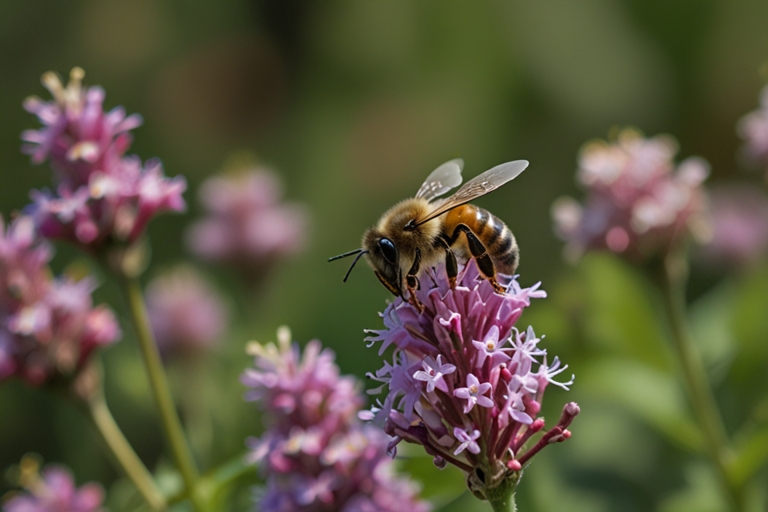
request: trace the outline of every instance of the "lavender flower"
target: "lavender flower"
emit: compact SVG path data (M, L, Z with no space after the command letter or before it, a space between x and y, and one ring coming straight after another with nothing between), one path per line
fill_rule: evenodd
M305 511L310 512L420 512L430 510L428 504L417 500L413 484L393 474L391 461L386 455L387 438L379 429L359 423L357 414L363 402L357 381L353 377L340 376L331 351L322 349L319 341L310 341L302 355L297 345L291 345L289 331L283 327L278 333L278 345L251 343L248 351L255 356L255 368L247 370L242 377L243 383L251 389L246 395L247 400L257 402L264 413L269 428L261 437L248 439L248 445L253 449L250 459L261 464L268 484L258 499L258 510L265 512Z
M600 141L589 143L583 147L579 161L578 179L589 193L584 207L571 198L561 198L552 207L557 234L567 242L566 255L576 259L587 249L598 248L624 254L630 259L641 260L666 251L683 237L697 228L704 200L701 184L708 174L708 165L700 158L688 158L675 167L673 159L678 147L674 140L666 136L644 138L635 130L627 129L620 132L615 143Z
M747 185L726 186L711 189L709 195L709 217L712 230L711 239L701 249L701 258L715 267L748 265L768 255L768 197L763 193Z
M744 150L748 158L758 162L768 171L768 85L762 89L760 96L760 107L756 110L746 115L740 120L737 128L740 135L745 140L746 144Z
M3 510L7 512L103 512L102 504L104 497L104 493L100 485L93 483L89 483L77 488L71 473L62 467L48 466L43 470L42 475L38 473L38 463L30 457L25 457L22 461L20 468L20 484L28 491L11 497L4 505Z
M159 347L163 353L193 351L212 347L222 340L228 325L227 310L222 297L194 268L187 266L181 266L155 278L148 285L146 291L147 306L150 322Z
M99 87L84 88L81 83L84 73L81 68L73 68L69 82L65 88L56 74L50 72L43 75L42 83L52 94L53 100L47 102L33 96L24 102L25 109L36 115L43 125L41 129L24 131L22 151L31 155L34 164L49 159L57 180L56 191L32 191L33 204L28 209L43 236L67 240L93 253L112 243L131 243L141 236L152 217L163 211L181 211L186 209L182 194L187 185L183 177L165 178L160 161L150 160L143 164L137 156L124 156L131 143L130 131L142 123L141 117L135 114L127 117L122 106L105 113L102 106L105 96L104 90Z
M96 284L88 277L77 281L64 277L53 280L48 264L53 254L48 245L36 238L33 222L29 217L22 216L13 221L6 229L0 216L0 380L17 375L32 385L40 385L57 375L70 376L83 367L94 348L112 343L120 337L120 331L113 312L104 306L93 307L91 294Z
M497 489L514 489L521 469L544 445L569 438L568 426L580 410L574 402L566 405L558 423L530 447L529 440L544 427L544 419L537 419L545 389L550 383L565 389L574 381L558 382L553 378L566 369L556 357L548 366L545 350L538 348L539 340L531 327L520 333L514 326L531 299L547 296L538 286L521 289L514 277L498 276L507 291L503 294L496 293L488 281L480 278L475 263L470 263L461 271L456 289L451 289L443 266L433 269L421 280L421 289L415 293L425 308L422 314L409 302L397 297L383 312L384 329L369 331L368 346L380 343L380 356L390 345L395 347L392 361L369 377L383 384L371 393L387 392L370 416L384 425L385 431L394 437L390 451L402 440L424 446L439 468L451 463L466 472L470 489L486 499Z
M199 197L209 215L192 226L187 234L187 244L195 254L203 259L233 266L248 277L259 277L263 274L265 265L283 256L294 254L304 246L306 235L306 213L300 205L280 202L281 188L277 175L265 169L258 168L228 175L209 178L201 185Z

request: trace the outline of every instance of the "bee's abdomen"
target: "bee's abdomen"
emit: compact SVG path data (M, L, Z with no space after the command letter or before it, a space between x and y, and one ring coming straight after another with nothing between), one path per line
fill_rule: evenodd
M452 236L458 224L465 224L477 237L481 241L492 260L497 271L506 274L514 274L519 262L519 249L514 236L510 229L497 217L488 211L475 205L467 204L451 210L447 215L444 226L447 235ZM464 236L459 236L455 242L466 246L466 240Z

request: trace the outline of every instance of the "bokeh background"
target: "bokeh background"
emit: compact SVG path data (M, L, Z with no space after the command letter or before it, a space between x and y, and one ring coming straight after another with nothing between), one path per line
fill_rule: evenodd
M328 264L330 256L358 247L361 233L395 202L414 193L425 176L441 162L461 156L468 177L508 160L529 159L531 167L513 183L478 202L509 223L522 249L520 280L526 286L541 280L551 297L534 305L522 320L547 336L545 346L570 364L577 381L571 392L550 389L545 406L551 421L565 401L578 400L584 413L573 423L573 440L543 451L526 473L519 491L520 510L718 510L684 507L693 502L711 506L717 491L702 457L686 451L683 431L653 416L671 400L664 385L654 390L621 378L621 366L605 363L606 354L647 362L662 357L666 325L659 321L658 300L639 275L609 257L590 257L575 268L562 262L562 244L551 231L550 204L562 194L579 196L574 179L578 150L584 142L630 124L650 135L670 133L680 142L681 156L700 155L712 164L711 184L742 181L761 188L763 178L740 160L736 121L756 106L768 63L768 2L696 0L560 0L492 2L426 1L170 1L132 0L60 2L4 0L0 20L0 210L5 217L28 204L28 189L49 186L50 170L32 166L20 150L19 133L37 123L20 105L31 94L47 96L38 79L48 69L65 76L74 65L85 68L87 84L100 84L107 90L106 108L121 105L144 116L132 149L143 158L160 157L168 175L184 174L188 181L188 214L162 217L150 226L153 261L147 277L190 257L183 244L184 229L201 214L195 192L205 178L246 158L274 169L283 179L286 199L304 203L312 220L304 253L276 263L254 294L225 268L199 264L227 296L236 322L217 351L190 368L170 362L171 377L188 420L197 417L192 436L201 462L209 468L244 451L243 437L260 433L261 424L251 405L242 402L238 375L250 362L243 349L247 340L270 341L278 325L289 324L297 341L317 338L335 350L342 371L360 376L381 366L377 354L363 344L364 328L376 328L388 294L363 264L342 284L348 261ZM109 488L118 479L85 419L67 403L15 381L0 385L0 469L15 463L29 450L71 466L80 481L97 480ZM124 341L104 353L108 397L117 420L148 465L164 465L163 444L130 326L123 312ZM710 298L713 290L729 287L733 295L698 310L703 318L736 310L735 304L766 304L759 285L748 300L740 295L744 282L765 283L765 273L727 276L723 269L695 266L689 293L692 301ZM449 469L441 473L414 452L407 466L423 481L426 495L451 510L485 510L461 489L462 477ZM766 405L757 381L744 375L740 386L717 388L729 427L746 417L747 403ZM726 363L734 348L716 337L717 328L702 328L716 376L734 378ZM96 298L123 309L118 289L103 276ZM60 246L54 264L58 271L75 262L93 266L69 247ZM748 331L758 339L768 331Z

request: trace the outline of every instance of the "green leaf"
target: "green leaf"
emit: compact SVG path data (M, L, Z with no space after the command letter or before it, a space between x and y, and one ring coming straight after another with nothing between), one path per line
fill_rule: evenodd
M733 313L730 325L733 332L735 341L738 345L739 352L733 364L731 376L738 381L749 381L759 373L762 374L761 383L765 377L765 369L768 362L768 267L759 270L746 278L741 282L733 308Z
M737 487L740 487L747 483L765 464L768 459L768 426L765 425L760 428L755 430L748 435L743 435L736 443L734 460L729 466L729 473L732 480Z
M591 254L584 258L580 268L584 279L584 292L587 303L584 311L586 336L590 342L597 344L599 348L624 355L642 362L658 370L671 372L673 368L672 357L666 338L666 333L659 319L658 309L654 303L653 291L643 276L632 267L614 256L603 254Z
M532 468L524 474L518 487L518 505L521 510L527 510L528 508L523 508L523 502L530 501L528 505L530 510L551 511L586 512L606 512L611 510L609 498L605 494L569 485L550 457L543 457L539 454L532 463Z
M724 380L737 351L735 344L733 333L730 327L730 320L735 293L733 283L724 283L703 296L696 301L690 306L688 315L691 334L712 380L718 382Z
M704 463L696 463L688 466L685 471L685 478L690 486L674 494L662 502L658 508L659 512L721 512L730 508L728 503L724 502L720 492L721 487L710 466Z
M579 383L584 392L615 401L625 407L646 423L674 442L692 451L703 451L703 436L697 425L686 412L688 408L684 393L672 375L634 360L615 357L606 357L589 362L579 373Z
M235 457L204 475L198 483L200 494L204 497L209 510L225 510L224 506L229 500L230 496L237 487L242 483L255 480L257 465L246 462L246 455L240 455Z

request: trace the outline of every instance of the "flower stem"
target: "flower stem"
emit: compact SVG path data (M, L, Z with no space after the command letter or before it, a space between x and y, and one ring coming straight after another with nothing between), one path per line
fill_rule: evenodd
M88 401L87 405L89 416L121 467L143 497L152 510L161 511L166 510L167 504L163 495L156 485L150 473L136 454L116 423L107 405L103 393L99 389Z
M705 439L705 449L715 469L723 489L731 503L732 509L739 512L744 510L743 497L730 478L728 470L728 439L721 415L719 410L700 355L689 331L686 320L686 311L685 288L687 280L687 262L683 253L674 251L664 260L663 285L665 308L670 322L674 347L683 375L684 383L697 420L701 426Z
M182 428L181 423L174 405L170 390L157 346L150 328L142 291L137 278L127 277L121 280L129 303L129 307L139 343L140 349L148 375L150 386L160 413L163 429L171 450L174 461L181 474L186 491L196 512L202 512L203 508L197 495L195 486L199 475L188 443Z
M494 512L517 512L514 489L514 487L509 493L503 494L503 493L498 496L489 496L488 500Z

